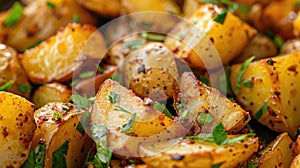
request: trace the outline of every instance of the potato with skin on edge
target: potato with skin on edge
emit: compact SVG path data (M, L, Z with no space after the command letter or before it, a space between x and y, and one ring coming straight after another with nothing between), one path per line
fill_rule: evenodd
M39 87L34 93L32 99L35 104L35 108L38 108L43 106L51 102L60 102L67 103L71 100L70 97L72 94L70 89L66 86L62 84L58 83L49 83Z
M22 17L17 21L16 25L4 26L4 23L9 12L9 11L0 14L0 41L10 45L15 48L20 52L23 52L27 48L37 43L37 42L45 40L56 33L61 27L69 23L73 22L73 18L76 14L79 18L79 22L81 23L96 24L96 17L73 0L40 0L42 1L37 1L30 4L23 9ZM47 4L50 3L54 5L54 8Z
M70 23L65 27L60 30L55 36L53 36L44 42L33 48L25 51L20 59L22 65L30 80L34 83L51 82L55 81L62 82L69 81L72 77L74 72L86 63L91 62L95 67L95 62L93 59L101 58L103 55L95 55L94 51L89 51L87 50L91 45L101 43L97 47L96 51L105 51L106 49L105 43L103 38L101 34L97 32L97 28L91 25L85 24L80 24ZM91 42L90 38L94 38L96 40Z
M257 61L250 63L242 77L240 83L237 81L237 77L241 69L241 64L232 65L231 69L230 80L232 88L237 100L245 110L249 110L254 118L271 129L278 132L287 132L292 136L294 135L300 124L300 116L298 112L300 108L298 103L300 99L299 90L300 78L298 77L300 64L300 53L292 53L288 55L280 56ZM246 80L254 85L251 87L246 87L242 82ZM242 87L239 93L237 87L238 84Z
M29 98L31 90L31 87L28 81L27 77L18 60L17 56L17 52L12 48L4 44L0 44L0 86L2 86L8 83L9 82L13 82L13 85L8 88L7 91L15 94L20 95L26 98Z
M34 109L34 105L26 99L14 94L0 91L0 125L1 131L0 144L0 150L2 154L0 158L0 163L1 167L20 167L24 162L28 156L32 142L33 135L36 128L33 113Z
M293 151L295 144L291 139L288 134L289 133L282 133L263 150L259 152L259 157L254 160L254 162L258 163L259 168L279 167L289 167L294 157L294 153Z
M183 59L188 62L191 67L199 69L213 69L220 68L216 61L221 60L223 64L227 64L241 53L244 48L256 34L256 30L244 22L243 22L237 17L228 12L224 13L223 9L211 4L206 4L199 7L195 13L185 18L189 21L183 21L173 28L166 39L164 43L168 48ZM213 20L218 16L224 16L225 18L219 22ZM220 22L224 21L224 23Z
M220 164L220 168L234 167L243 162L247 160L252 154L258 150L259 143L258 138L252 137L248 137L242 141L233 143L232 144L222 145L219 146L214 143L210 142L203 142L196 140L191 140L191 142L185 142L184 140L169 150L164 152L160 154L147 157L142 157L142 160L148 165L152 167L170 168L174 167L183 168L189 167L196 168L205 168L210 167L217 164ZM230 139L237 136L233 135L228 137ZM152 152L150 150L145 152Z
M213 121L205 125L201 125L201 131L209 133L213 125L222 122L226 131L230 133L236 133L243 129L250 120L251 118L248 112L244 110L237 104L233 102L225 97L217 90L213 88L207 86L201 82L197 80L193 73L184 72L180 78L179 85L179 92L175 94L174 107L177 107L177 112L180 113L181 109L185 109L189 111L189 116L193 115L197 116L201 113L210 113L213 117ZM196 123L198 121L193 121Z
M53 153L59 148L67 141L69 141L67 150L67 154L65 155L67 167L82 167L84 163L84 156L85 150L88 150L88 146L87 148L84 147L87 138L85 133L82 133L77 130L77 128L84 111L77 109L74 105L67 103L62 103L59 102L55 103L50 103L40 108L34 112L34 118L37 125L37 128L34 134L31 149L35 149L41 141L46 146L45 151L44 168L53 167Z
M187 132L184 127L176 123L170 118L153 108L153 104L152 100L148 99L143 100L135 95L132 91L120 85L118 82L107 79L101 86L98 93L97 93L95 102L91 116L91 125L99 126L103 126L107 128L107 141L109 146L113 149L116 154L120 155L137 157L141 156L137 149L145 143L148 142L166 141L167 137L169 139L182 136ZM129 130L126 130L125 127L131 120L133 120Z

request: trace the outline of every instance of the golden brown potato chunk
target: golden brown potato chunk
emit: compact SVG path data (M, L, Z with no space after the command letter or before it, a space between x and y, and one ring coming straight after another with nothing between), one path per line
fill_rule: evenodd
M250 121L250 117L249 113L242 109L238 104L234 103L225 97L216 89L209 87L197 80L195 76L191 73L186 72L180 77L179 86L179 91L176 97L176 101L175 105L180 114L182 111L187 110L191 113L188 115L197 117L201 113L210 113L213 117L213 121L207 124L201 125L202 132L210 132L211 127L221 122L222 122L226 131L232 133L236 133L245 127L246 124Z
M19 167L23 164L27 157L30 150L31 145L31 141L36 127L33 114L34 109L34 105L30 102L23 98L14 94L6 92L0 92L0 129L1 127L0 146L1 152L2 154L0 158L0 163L1 167Z
M18 51L23 52L27 48L38 42L46 39L53 35L58 31L60 27L64 26L73 21L73 17L78 16L80 23L84 23L95 24L96 22L95 16L90 13L78 4L73 0L53 0L47 1L41 0L30 4L24 8L23 14L20 20L15 25L7 26L3 26L9 12L2 13L0 16L0 41L10 45L18 50ZM46 3L50 2L54 4L54 8L49 7Z
M104 16L111 17L118 17L120 14L122 9L121 0L108 0L110 1L104 0L76 0L78 3L82 5L88 9L97 13Z
M258 142L258 138L248 137L244 141L235 143L228 145L223 145L219 146L213 143L209 142L202 142L197 140L190 142L181 142L169 150L157 155L141 158L144 162L152 167L172 168L174 167L183 168L190 167L205 168L210 167L219 163L221 168L234 167L243 162L247 160L252 154L258 150L259 143Z
M58 83L48 83L38 88L34 93L32 98L35 105L35 108L39 108L51 102L60 102L67 103L70 101L71 91L68 87L62 84Z
M298 93L300 86L299 70L300 66L300 57L299 53L291 53L293 54L266 59L250 63L244 74L241 76L241 80L237 79L241 71L241 64L232 65L230 79L232 88L237 100L245 109L250 111L253 116L261 123L267 126L274 131L283 132L288 132L292 137L300 124L299 106L300 96ZM249 83L249 81L252 86L242 84L245 81ZM238 86L241 86L241 90L238 92Z
M168 138L180 137L184 132L184 128L177 124L170 118L153 108L153 102L149 99L143 100L135 95L132 91L122 86L118 83L109 79L102 84L98 93L97 94L94 107L91 116L91 126L103 126L107 128L108 145L119 155L141 156L137 149L145 142L152 141L157 142L158 140L162 141ZM130 121L132 124L130 129L126 129L125 125L127 125ZM92 134L97 133L92 130Z
M80 121L80 118L83 114L83 112L75 108L75 106L71 104L67 103L49 103L34 112L34 117L37 127L33 137L32 149L36 148L39 143L45 144L46 148L45 154L44 167L47 168L53 167L53 152L62 146L66 142L68 142L67 149L67 155L65 155L67 167L83 167L84 161L83 149L88 150L87 148L84 148L86 138L84 133L78 131L77 127Z
M170 51L162 44L157 42L155 43L149 43L140 49L133 52L123 61L122 65L122 69L123 77L125 85L131 89L139 96L143 98L147 97L156 100L165 100L172 97L175 90L176 90L178 77L177 66L175 60L174 54Z
M187 17L188 23L187 21L181 22L171 31L165 41L165 45L176 54L188 62L192 67L200 69L215 69L220 67L216 61L220 60L224 64L228 64L233 59L238 56L254 36L256 34L256 30L244 22L243 22L237 17L228 12L226 14L224 24L213 20L219 15L224 15L224 10L214 5L207 4L199 7L195 13Z
M17 57L17 53L15 50L8 46L3 44L0 44L0 86L2 86L6 84L11 81L13 82L13 86L9 87L7 91L29 98L30 92L30 85L27 79L27 77L24 71L20 65L18 60Z
M106 47L101 34L94 32L98 29L93 26L85 24L77 24L73 23L69 24L58 32L57 35L53 36L46 41L31 49L25 51L21 58L21 63L29 78L32 82L37 83L45 82L62 81L69 81L72 77L72 73L81 67L85 61L92 57L101 58L92 51L85 52L87 49L85 45L89 44L90 48L90 37L97 37L96 39L97 43L102 42L97 48L102 51L105 51ZM93 66L95 66L95 62L93 62Z

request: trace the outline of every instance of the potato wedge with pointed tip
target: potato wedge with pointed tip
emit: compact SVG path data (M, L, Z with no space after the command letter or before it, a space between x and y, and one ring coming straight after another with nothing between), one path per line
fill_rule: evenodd
M28 156L30 150L32 138L36 127L33 116L34 106L31 102L27 101L26 99L11 93L5 92L0 92L0 127L1 131L0 142L0 151L2 154L0 158L0 163L1 167L20 167L24 162Z
M259 143L257 138L252 137L248 137L243 141L237 142L232 144L219 146L214 143L210 142L203 142L196 140L189 143L183 141L179 143L171 149L158 155L151 156L147 157L143 157L142 160L148 165L152 167L171 168L175 167L182 168L190 167L191 168L205 168L210 167L213 165L220 164L220 168L224 168L235 167L240 163L246 161L252 154L258 150ZM230 136L229 139L234 137L236 136Z
M237 77L240 72L241 64L232 65L231 69L230 80L233 91L236 96L236 100L247 110L261 123L273 130L279 132L289 132L290 136L293 136L300 124L300 115L299 111L300 107L299 100L300 102L300 93L299 95L300 81L299 75L300 69L300 54L295 52L288 55L280 56L252 62L248 67L242 77L242 80L247 80L253 83L253 87L249 88L238 82ZM238 84L240 84L241 88L240 92L236 89ZM265 112L262 107L267 104Z
M47 168L53 167L53 152L60 148L65 141L69 141L67 151L66 159L66 163L67 167L82 167L84 163L84 152L89 149L84 147L86 139L86 134L83 134L77 130L78 125L80 121L83 111L78 110L74 105L67 103L48 103L48 104L35 111L34 116L37 128L34 134L32 145L32 149L36 148L41 141L45 144L46 148L45 154L44 167Z
M186 72L180 77L179 86L179 91L176 95L175 107L177 107L178 113L181 114L183 110L188 110L190 115L193 115L194 119L201 113L208 113L213 115L213 122L206 125L201 125L203 131L210 132L212 126L218 123L222 122L226 131L230 133L236 133L245 127L246 124L250 121L250 117L249 113L244 110L237 104L228 99L224 96L216 89L209 87L197 80L193 73Z
M145 142L151 142L155 143L176 137L184 136L185 130L182 126L175 123L172 119L167 117L159 111L154 110L151 99L147 99L143 100L135 95L134 93L116 82L108 79L102 85L96 97L95 103L91 117L91 125L101 125L107 128L108 145L119 155L132 156L138 157L139 155L137 148Z

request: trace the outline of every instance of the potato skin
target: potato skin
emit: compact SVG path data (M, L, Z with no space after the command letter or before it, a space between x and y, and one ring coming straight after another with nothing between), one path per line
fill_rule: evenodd
M0 143L1 145L0 149L2 154L0 158L0 163L1 167L19 167L23 164L27 157L30 150L32 138L36 127L33 116L34 106L31 102L27 101L26 99L11 93L5 92L0 92L0 126L1 130Z
M163 44L156 42L148 43L143 47L138 50L134 51L123 61L122 66L123 77L125 85L131 89L139 96L143 98L149 98L149 97L153 100L165 100L172 97L175 90L177 86L178 74L174 54L166 48Z
M290 168L299 168L300 162L300 154L298 154L293 160L290 166Z
M68 151L66 157L66 161L67 167L82 167L84 163L84 157L82 149L88 150L88 147L84 149L85 139L85 135L83 135L79 132L76 129L80 121L81 116L83 111L78 110L74 105L67 103L48 103L48 104L35 111L34 114L35 121L37 125L37 128L34 134L31 148L34 149L38 144L41 140L46 146L46 150L45 154L44 167L47 168L52 168L52 156L53 152L57 150L66 140L69 140ZM54 118L54 113L62 114L64 116L60 119ZM62 108L63 104L69 107L69 111Z
M296 38L294 39L290 39L286 41L283 45L280 50L280 53L285 54L290 54L294 52L300 52L300 39Z
M110 1L104 0L76 0L77 2L86 8L103 16L114 18L119 16L122 9L121 0L108 0Z
M146 11L152 11L169 12L173 12L178 14L180 13L180 9L179 8L174 0L146 0L142 1L136 0L121 0L123 7L127 13L141 12Z
M211 128L215 125L221 122L224 126L225 130L230 133L236 133L245 127L250 120L250 116L249 113L242 109L238 104L234 103L225 97L216 89L209 87L197 80L193 73L184 72L180 78L179 85L179 90L175 97L175 101L174 108L181 104L183 105L183 107L190 111L190 116L194 115L198 116L200 112L208 112L214 116L214 120L210 125L200 126L203 132L211 132ZM186 102L185 104L180 103L182 102Z
M166 38L165 45L171 49L176 54L188 62L193 67L199 69L216 69L217 68L216 60L221 59L222 63L226 65L233 59L238 56L254 36L256 33L255 29L243 22L237 17L228 12L224 23L222 24L214 21L215 16L223 10L215 5L207 4L199 7L197 11L194 14L187 17L188 22L181 22L170 32L170 36ZM198 41L195 41L197 37Z
M14 93L18 95L20 95L26 98L29 98L30 93L30 89L24 92L25 91L20 91L19 87L25 87L30 88L30 84L29 83L26 75L24 71L20 65L17 56L17 52L12 48L6 45L0 43L0 86L4 85L5 84L10 81L14 81L14 83L8 90L9 92Z
M80 68L86 60L92 62L89 58L93 58L98 57L92 53L85 53L86 49L85 44L92 42L87 40L92 37L100 37L96 40L101 40L103 35L96 33L97 36L93 33L98 29L91 25L83 24L79 24L71 23L57 33L57 35L53 36L46 41L31 49L25 51L21 58L21 63L25 70L30 80L35 83L44 83L56 81L63 82L70 80L73 72ZM105 51L106 47L104 42L97 48ZM85 56L81 56L81 52L84 52ZM93 67L96 63L93 62Z
M237 76L240 70L241 64L232 65L230 79L232 88L237 100L245 109L250 111L253 117L265 103L268 102L267 112L257 120L261 123L267 126L271 129L278 132L283 132L287 131L292 137L300 124L300 116L298 112L299 108L300 95L298 94L300 86L299 87L300 81L298 76L300 60L300 53L291 53L293 54L277 57L275 57L258 61L251 63L244 74L242 78L250 81L254 84L252 88L248 88L242 85L239 93L237 92L236 87Z
M58 83L49 83L40 87L36 90L35 91L32 98L34 103L35 103L35 108L39 108L51 102L58 102L67 103L70 101L70 97L72 94L70 89L66 86L62 84Z
M55 34L59 29L60 27L64 26L70 22L73 22L73 17L76 13L79 17L80 23L84 23L95 24L96 22L95 16L87 11L73 0L51 0L49 1L56 5L54 9L50 8L46 5L48 1L37 1L30 4L24 8L23 16L17 23L15 26L4 27L3 25L8 13L9 12L2 13L0 16L0 41L10 45L15 48L20 52L22 52L28 47L41 40L44 40Z
M213 143L207 142L202 142L195 140L191 143L181 142L169 150L162 153L158 155L141 158L145 163L151 167L155 167L170 168L176 167L180 168L193 167L205 168L210 167L215 164L222 163L220 168L235 167L240 163L247 160L252 154L258 150L258 138L248 137L243 142L239 142L228 145L223 145L219 146Z

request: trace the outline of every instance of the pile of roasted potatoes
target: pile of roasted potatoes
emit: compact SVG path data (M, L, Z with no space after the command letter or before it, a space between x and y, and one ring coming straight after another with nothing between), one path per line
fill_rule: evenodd
M100 168L116 167L138 168L300 168L300 86L300 17L300 0L108 0L30 0L8 1L0 0L0 167L44 168L71 168L75 167ZM119 17L128 15L130 19L97 31L102 26ZM163 17L158 18L146 14L139 18L133 17L136 13L146 11L160 13ZM145 30L133 34L129 34L132 25L144 26ZM168 20L175 24L162 23Z

